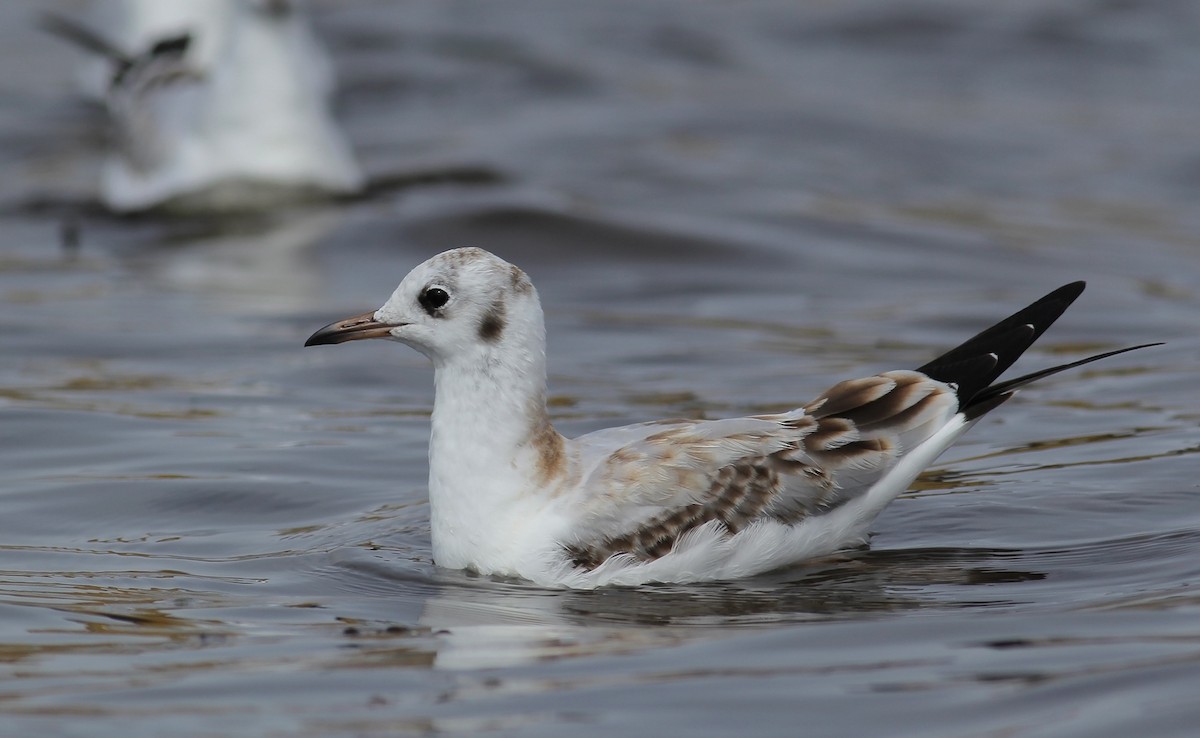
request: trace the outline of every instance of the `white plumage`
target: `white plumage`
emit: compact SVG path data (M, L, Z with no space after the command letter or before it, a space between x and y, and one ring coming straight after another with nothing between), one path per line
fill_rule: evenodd
M351 194L361 190L365 181L349 145L331 113L332 70L327 56L315 37L298 0L206 0L199 2L124 0L109 8L106 25L110 36L59 17L52 18L48 28L104 55L111 70L103 98L112 120L114 145L102 165L100 199L113 212L134 212L162 206L188 210L245 210L306 197Z
M984 414L1008 399L1023 383L1130 349L1109 352L998 384L993 382L1083 292L1083 282L1066 285L917 370L902 370L841 382L805 406L780 414L707 421L669 420L602 430L569 441L553 429L545 408L545 334L538 294L522 270L481 249L459 249L441 253L412 270L381 309L331 324L313 334L306 346L387 337L426 353L436 367L429 484L434 558L439 565L525 578L542 585L587 588L612 584L632 585L650 581L681 582L744 577L866 542L869 526L881 510Z

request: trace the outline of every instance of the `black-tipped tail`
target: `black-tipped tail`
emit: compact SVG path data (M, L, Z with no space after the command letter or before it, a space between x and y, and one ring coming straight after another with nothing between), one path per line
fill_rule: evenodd
M1041 370L989 386L977 394L964 406L968 418L979 417L1005 401L1020 387L1049 376L1103 359L1144 348L1162 345L1162 342L1154 342L1105 352L1072 362Z
M1056 321L1084 290L1086 282L1078 281L1061 287L916 370L935 379L956 386L961 408L968 418L977 418L1004 402L1020 387L1047 376L1122 353L1160 344L1152 343L1106 352L1080 360L1046 369L997 384L992 384L1005 371Z

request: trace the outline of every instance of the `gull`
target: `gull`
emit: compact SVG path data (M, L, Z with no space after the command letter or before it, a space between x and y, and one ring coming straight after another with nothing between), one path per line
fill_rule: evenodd
M113 47L120 49L149 49L158 41L187 34L194 40L187 54L193 65L200 69L208 69L218 62L224 43L224 35L235 5L228 0L92 0L86 17L88 24ZM118 71L120 62L101 53L80 72L80 87L87 97L100 101L104 99L112 78ZM306 47L304 76L313 79L320 90L331 95L335 87L335 76L332 62L323 48L314 40L300 42ZM306 24L297 24L300 35L310 34Z
M104 99L113 130L113 145L101 168L100 200L108 209L122 214L162 207L186 210L247 210L312 196L347 195L361 191L365 179L330 111L328 74L320 74L324 57L297 0L212 0L203 25L184 27L129 50L86 26L64 16L45 14L43 27L112 62L114 69ZM210 49L201 56L196 48Z
M865 544L875 516L969 428L1028 383L1074 367L1154 344L1110 351L1005 381L995 381L1084 291L1084 281L1065 285L915 370L895 370L839 382L807 404L787 412L717 420L671 419L610 428L569 440L555 430L546 412L545 323L537 292L524 271L485 250L465 248L442 252L410 271L381 308L324 326L307 339L306 346L379 338L401 342L427 355L436 370L429 453L429 491L433 556L437 566L526 579L542 586L578 588L742 578Z

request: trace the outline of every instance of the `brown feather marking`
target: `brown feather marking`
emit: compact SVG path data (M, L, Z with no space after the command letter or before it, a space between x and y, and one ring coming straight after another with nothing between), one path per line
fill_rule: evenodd
M564 471L565 464L564 441L563 437L547 422L541 426L532 438L532 443L537 454L536 480L539 485L544 485Z
M691 443L701 439L693 437L685 441L683 438L693 430L690 424L682 427L674 427L648 436L644 439L644 443L651 446L658 445L669 446L676 444L687 446Z
M938 388L905 409L901 411L874 423L864 423L859 426L859 430L865 433L870 431L881 422L900 430L906 430L920 424L914 422L936 405L942 402L945 394L949 391Z
M768 458L763 458L753 467L754 473L744 484L744 491L738 498L736 502L720 519L731 532L737 532L759 517L762 512L779 493L782 488L778 467Z
M854 423L843 417L827 417L819 420L816 430L805 437L804 442L807 449L818 451L827 450L858 439L860 434Z
M801 436L805 436L815 428L817 424L817 420L812 416L808 414L804 414L785 418L779 415L754 415L749 417L756 420L760 420L778 424L781 427L788 430L795 431Z
M837 414L849 420L861 429L864 426L893 418L900 413L934 392L937 387L921 375L912 372L909 376L897 377L893 389L873 401Z
M529 294L533 289L532 284L525 273L518 267L514 265L510 265L509 273L512 289L518 294Z
M494 343L498 341L503 333L507 324L505 303L501 300L497 300L489 309L482 318L478 329L478 335L481 340L487 343Z
M785 524L795 524L812 515L828 511L836 506L838 488L830 472L821 466L814 464L811 458L791 458L784 454L777 454L770 457L770 463L781 477L803 477L810 483L813 490L813 495L792 495L778 494L770 498L759 512L757 516L766 516Z
M874 401L890 392L895 385L895 381L880 375L856 379L845 380L836 384L815 401L804 408L818 419L832 415L840 415L846 411Z
M680 538L688 531L714 520L722 523L730 534L735 533L757 518L781 489L779 469L767 458L759 456L719 469L709 489L711 501L707 503L693 503L651 518L629 533L610 537L592 545L578 544L566 546L566 551L576 566L592 569L616 554L628 554L640 561L652 561L669 553Z
M641 460L645 457L645 454L634 449L634 447L628 445L619 448L608 457L608 464L611 466L625 466Z
M531 415L535 420L529 438L529 443L535 454L535 482L540 486L544 486L557 477L565 474L567 465L567 456L565 452L565 439L555 429L546 413L544 400L536 397L532 402Z
M465 247L442 253L439 257L448 265L457 269L473 261L486 258L487 254L485 251L476 247Z
M880 437L876 438L859 440L825 451L817 452L813 454L818 462L823 462L823 466L831 467L848 466L861 463L866 459L889 454L894 448L893 442L887 438Z

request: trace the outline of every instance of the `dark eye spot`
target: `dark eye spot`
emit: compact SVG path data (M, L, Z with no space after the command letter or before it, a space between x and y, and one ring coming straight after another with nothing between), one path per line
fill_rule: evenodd
M418 299L420 304L427 313L432 316L437 316L439 310L446 305L450 298L449 294L445 289L438 287L429 287L421 293Z
M494 343L499 340L506 326L506 309L503 302L497 302L483 317L479 326L478 334L481 339L488 343Z

